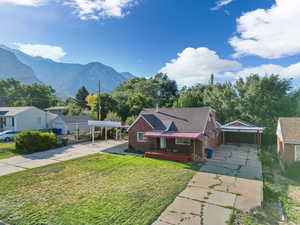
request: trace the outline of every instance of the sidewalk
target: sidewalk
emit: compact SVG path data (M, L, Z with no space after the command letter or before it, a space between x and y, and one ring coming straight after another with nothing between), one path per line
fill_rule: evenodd
M108 141L98 141L93 144L89 142L73 145L63 147L42 152L35 153L27 155L17 156L5 159L0 160L0 176L1 176L32 168L40 167L46 165L68 160L77 158L85 156L92 154L103 152L115 152L127 149L127 141L118 141L110 140Z
M257 155L257 149L247 146L221 146L215 152L213 158L207 162L193 178L185 189L177 197L152 225L168 225L170 224L183 225L187 224L192 225L227 225L234 207L244 211L249 211L254 209L260 207L263 199L263 184L261 180L261 164Z

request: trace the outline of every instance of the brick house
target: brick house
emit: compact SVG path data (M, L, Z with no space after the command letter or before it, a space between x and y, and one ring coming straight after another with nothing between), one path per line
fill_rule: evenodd
M144 109L128 129L129 143L130 148L144 152L168 152L188 155L192 160L200 160L204 155L204 148L216 148L219 143L219 126L218 126L215 118L216 114L215 110L209 107L200 107L198 108L156 108Z
M277 132L276 130L277 140L277 150L278 156L281 161L286 164L289 164L295 162L300 161L300 117L288 117L284 118L279 118L277 126Z

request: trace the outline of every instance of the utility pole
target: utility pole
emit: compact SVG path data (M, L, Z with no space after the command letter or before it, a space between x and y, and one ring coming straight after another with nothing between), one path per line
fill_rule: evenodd
M101 84L99 79L98 86L98 93L97 97L98 111L97 117L99 121L101 119L100 116L101 118L101 113L100 98L100 90Z

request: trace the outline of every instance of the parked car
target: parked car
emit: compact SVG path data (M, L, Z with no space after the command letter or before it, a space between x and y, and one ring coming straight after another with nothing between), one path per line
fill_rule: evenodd
M0 135L0 141L6 141L4 142L12 141L14 137L20 133L19 131L13 131L9 130L7 131L1 132Z

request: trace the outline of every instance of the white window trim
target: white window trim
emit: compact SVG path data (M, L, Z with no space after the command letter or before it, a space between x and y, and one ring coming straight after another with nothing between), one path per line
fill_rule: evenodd
M300 145L295 145L294 150L294 158L295 162L300 162L300 158L298 161L297 158L297 150L296 150L298 146L300 149Z
M137 142L142 142L143 143L147 141L146 137L144 135L145 132L137 132ZM139 134L143 134L143 140L139 139L140 135L139 137Z
M181 139L185 139L183 138L176 138L175 140L175 144L178 145L187 145L187 146L191 145L191 139L186 139L184 140L189 140L189 143L187 143L177 142Z

